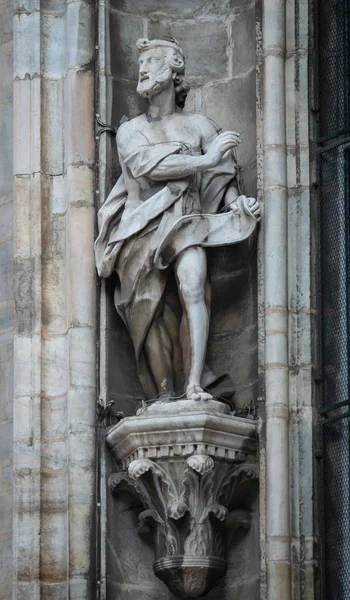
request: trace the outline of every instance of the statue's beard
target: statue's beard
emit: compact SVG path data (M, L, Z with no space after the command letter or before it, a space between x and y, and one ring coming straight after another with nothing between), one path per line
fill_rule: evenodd
M149 73L148 79L139 82L137 86L137 91L142 97L150 99L153 96L160 93L164 89L167 87L172 80L172 70L169 66L165 65L163 69L156 74Z

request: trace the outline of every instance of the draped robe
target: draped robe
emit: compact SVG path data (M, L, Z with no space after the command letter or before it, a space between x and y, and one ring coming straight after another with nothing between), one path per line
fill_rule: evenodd
M193 246L210 247L236 243L246 239L254 232L257 220L250 210L245 196L240 196L228 211L222 212L225 194L234 181L236 174L236 164L231 154L224 157L218 166L201 173L166 182L152 181L152 170L168 156L179 153L190 153L181 142L164 142L131 148L129 154L120 158L123 172L98 213L99 234L95 244L96 265L100 277L107 278L116 270L118 277L114 298L116 309L129 330L134 346L139 375L146 397L153 398L158 392L147 357L145 342L151 324L158 320L164 335L172 348L172 366L175 390L184 391L185 380L183 360L186 355L186 341L182 340L182 348L179 342L179 330L182 310L178 298L172 266L177 257L187 248ZM202 387L208 387L216 379L206 366L202 378ZM191 150L192 155L200 152Z

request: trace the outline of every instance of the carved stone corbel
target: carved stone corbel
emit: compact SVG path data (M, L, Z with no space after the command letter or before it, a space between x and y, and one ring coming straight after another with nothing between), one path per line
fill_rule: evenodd
M256 427L253 422L211 411L209 405L207 411L186 414L187 428L184 422L184 415L167 414L152 418L145 413L138 416L125 419L109 431L107 442L113 449L115 458L127 469L111 476L109 483L112 493L117 494L121 486L127 485L131 493L136 496L143 506L143 510L139 515L139 522L142 529L146 526L152 531L155 549L154 572L174 594L182 598L197 598L207 594L217 579L225 574L227 566L225 558L225 521L230 520L231 535L240 526L248 528L250 524L250 515L240 497L239 506L235 506L235 499L240 495L243 485L253 486L257 478L255 459L256 441ZM148 447L141 442L147 439L149 443ZM209 444L220 439L221 443ZM141 435L140 424L144 428Z

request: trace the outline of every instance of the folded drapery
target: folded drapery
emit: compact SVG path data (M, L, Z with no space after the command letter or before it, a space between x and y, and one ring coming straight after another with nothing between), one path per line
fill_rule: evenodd
M231 155L226 156L219 165L200 174L188 176L180 180L169 181L161 188L158 181L152 181L152 169L166 157L181 152L188 152L179 141L141 146L123 159L123 174L118 180L98 214L99 234L95 244L96 263L100 277L108 277L115 270L118 276L118 281L115 291L115 306L128 328L133 341L141 382L148 398L154 397L157 392L144 351L144 346L150 324L156 319L176 351L177 358L173 366L177 389L183 390L184 380L183 366L178 353L187 353L179 341L179 332L182 310L179 302L171 264L189 246L218 246L237 243L248 238L255 229L257 221L249 209L248 200L241 195L226 212L217 213L223 205L225 196L236 175L236 164ZM156 185L155 194L151 194L152 185ZM143 201L145 188L148 197ZM209 292L206 299L209 305ZM205 368L203 375L209 371Z

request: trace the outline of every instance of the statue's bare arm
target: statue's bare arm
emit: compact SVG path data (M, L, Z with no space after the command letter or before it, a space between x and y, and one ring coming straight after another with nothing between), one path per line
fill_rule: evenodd
M219 134L219 128L210 119L206 119L203 123L203 127L202 146L204 152L207 152L212 142ZM229 184L224 199L224 204L229 207L232 207L235 202L240 195L236 183L236 178ZM240 134L235 134L238 136Z
M213 138L210 142L203 155L198 156L194 156L183 154L174 154L163 159L154 167L149 175L154 180L168 180L186 177L208 169L217 166L226 152L239 144L240 136L238 133L230 131L217 135L213 126L215 137L211 136ZM125 129L122 134L117 136L117 143L120 157L126 154L128 147L128 140L131 140L132 132L126 135Z
M205 118L203 124L204 134L202 144L204 153L209 150L213 140L218 134L218 128L210 120ZM224 199L224 204L235 212L240 210L237 205L236 201L240 195L236 180L234 178L227 188ZM255 199L250 197L246 201L249 209L255 216L259 221L260 217L260 207L259 202ZM239 138L239 134L236 134Z
M236 146L239 142L238 134L231 132L225 132L214 138L207 150L202 156L196 156L176 154L168 157L161 161L152 171L152 178L159 180L163 180L187 176L209 169L218 165L226 152Z

